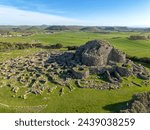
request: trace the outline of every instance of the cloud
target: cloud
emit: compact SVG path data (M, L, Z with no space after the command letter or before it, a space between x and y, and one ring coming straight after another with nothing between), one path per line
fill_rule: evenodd
M16 7L12 7L0 5L0 24L3 25L39 25L43 24L54 25L79 25L83 24L83 21L77 19L69 18L57 15L48 14L36 12L28 11L23 10L15 8Z
M71 18L62 16L59 16L64 14L58 14L57 10L49 10L51 13L48 14L46 13L37 12L24 10L22 9L18 9L17 7L7 6L0 4L0 25L40 25L44 24L51 25L78 25L103 26L137 26L135 25L141 26L139 25L146 26L150 26L150 18L149 14L150 10L149 8L146 8L141 11L142 10L136 11L138 10L134 10L131 12L127 12L123 14L122 13L120 17L120 14L106 15L100 14L98 13L95 15L90 16L89 14L82 17L82 19ZM56 12L56 14L54 13L51 12Z

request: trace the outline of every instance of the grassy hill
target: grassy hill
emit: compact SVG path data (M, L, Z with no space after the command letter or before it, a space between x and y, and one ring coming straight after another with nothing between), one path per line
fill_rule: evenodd
M81 28L80 31L91 32L99 32L104 31L97 27L83 27L85 28Z

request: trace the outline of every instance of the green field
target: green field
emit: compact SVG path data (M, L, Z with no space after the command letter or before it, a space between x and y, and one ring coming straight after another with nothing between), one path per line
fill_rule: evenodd
M130 40L127 38L131 35L135 35L139 34L143 35L147 34L147 33L131 32L115 32L103 34L104 33L99 33L81 32L74 32L66 31L68 32L63 32L51 34L39 34L31 36L25 37L4 38L0 38L0 42L21 42L26 43L24 42L34 43L38 41L44 44L52 44L61 43L65 46L72 45L81 45L86 43L87 41L95 39L102 39L110 41L110 43L119 49L125 52L130 55L134 56L143 57L150 57L150 50L149 52L150 44L150 40Z
M75 90L71 93L66 90L64 96L59 96L58 91L60 90L56 89L54 93L50 94L44 93L42 95L36 95L32 94L25 100L17 97L13 98L14 93L10 91L10 88L6 87L0 88L0 112L118 112L125 105L127 101L131 99L133 94L140 92L146 91L150 91L150 87L142 86L144 87L131 86L133 87L127 87L125 82L123 87L117 90L104 90L84 89L78 88L74 83ZM138 32L115 32L103 34L101 33L79 32L73 32L67 31L69 32L63 32L51 34L37 34L32 36L24 37L4 38L0 37L0 42L19 42L23 43L27 42L29 43L40 42L47 45L52 44L60 43L66 46L70 46L74 45L78 46L86 43L87 41L95 39L101 39L109 41L113 45L117 48L132 56L143 57L150 57L150 40L130 40L127 38L131 35L141 34ZM19 50L15 50L6 52L0 52L0 62L6 61L6 60L20 56L25 56L33 54L40 51L44 51L44 50L32 48L32 49ZM17 94L19 96L26 88L21 88ZM132 76L131 78L130 80L132 80ZM140 82L142 81L137 81Z

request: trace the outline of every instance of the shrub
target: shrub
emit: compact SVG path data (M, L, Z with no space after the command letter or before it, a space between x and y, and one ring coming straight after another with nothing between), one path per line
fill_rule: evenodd
M146 57L144 57L140 58L135 56L131 56L127 55L127 58L133 61L146 63L150 63L150 58Z
M61 43L57 43L56 45L56 49L64 48L63 47L63 45Z
M78 46L67 46L68 50L77 50L78 48Z
M148 38L149 37L142 35L144 36L140 35L132 35L128 38L131 40L147 40Z

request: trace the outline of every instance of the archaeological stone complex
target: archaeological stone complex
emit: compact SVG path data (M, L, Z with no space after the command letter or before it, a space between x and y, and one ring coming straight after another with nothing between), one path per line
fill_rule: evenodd
M132 81L129 85L135 85L139 87L144 86L150 85L150 72L144 66L137 64L126 58L126 54L122 52L110 45L108 42L100 40L94 40L88 42L84 45L80 47L75 51L69 51L51 50L43 52L38 53L30 56L24 57L20 57L13 59L8 60L4 62L0 63L0 79L5 82L0 82L0 87L7 86L11 88L14 93L17 93L19 90L21 85L27 87L27 90L21 98L27 98L27 95L31 93L38 94L42 94L45 90L49 93L53 92L55 89L59 89L59 94L62 96L64 93L64 89L67 89L72 92L75 88L72 82L72 79L77 86L81 88L89 88L102 90L105 89L117 89L122 87L122 83L124 79L126 79L130 76L141 79L143 80L142 84ZM97 75L97 77L93 78L93 75Z

